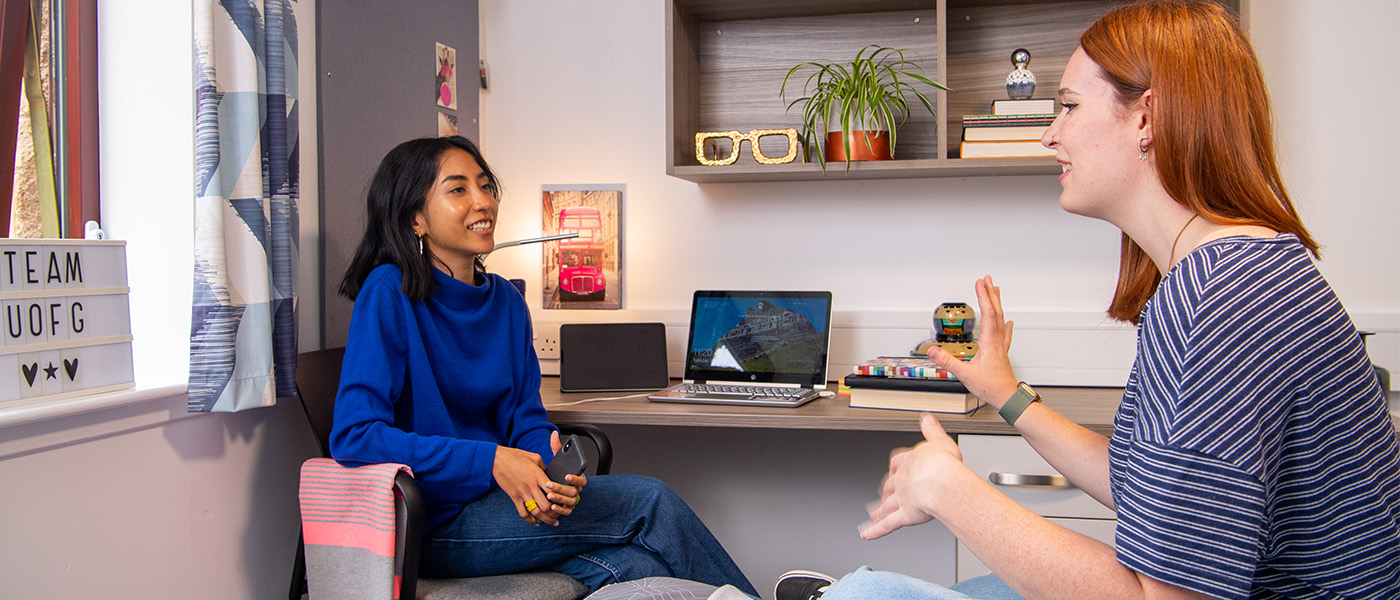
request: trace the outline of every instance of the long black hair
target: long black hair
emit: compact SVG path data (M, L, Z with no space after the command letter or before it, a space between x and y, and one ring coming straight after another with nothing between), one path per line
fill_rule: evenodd
M381 161L367 193L367 217L365 233L343 278L339 290L340 294L354 300L370 271L383 264L394 264L402 271L402 291L411 299L424 299L436 291L431 250L424 246L420 253L420 242L413 230L414 217L424 209L428 192L439 174L442 156L451 149L462 149L473 157L486 176L493 194L499 194L500 187L495 175L473 142L461 136L412 139L395 147ZM478 271L485 271L484 260L478 255L475 266Z

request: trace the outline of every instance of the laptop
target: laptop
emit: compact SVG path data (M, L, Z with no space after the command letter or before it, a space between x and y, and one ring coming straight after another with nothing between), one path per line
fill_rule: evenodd
M683 382L649 395L650 401L713 404L796 407L815 399L826 388L830 330L831 292L727 291L702 291L694 293L686 352Z

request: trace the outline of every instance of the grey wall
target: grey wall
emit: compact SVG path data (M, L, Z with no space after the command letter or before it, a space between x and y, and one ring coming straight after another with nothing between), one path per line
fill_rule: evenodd
M388 2L372 0L340 0L318 4L317 27L318 100L319 104L322 253L322 309L324 316L321 347L344 347L352 303L335 292L364 230L364 194L380 159L394 146L409 139L437 135L438 110L458 116L459 134L478 141L478 3L474 0L417 0L410 2ZM457 50L457 111L437 108L433 92L434 56L438 41Z

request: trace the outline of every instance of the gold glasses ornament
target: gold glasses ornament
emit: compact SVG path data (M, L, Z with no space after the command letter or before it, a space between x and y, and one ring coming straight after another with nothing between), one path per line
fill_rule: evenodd
M784 129L756 129L744 134L734 130L722 132L700 132L695 135L696 158L703 165L713 166L728 165L736 162L743 140L749 140L753 155L757 162L764 164L779 164L792 162L796 158L798 150L798 133L794 127ZM786 155L778 158L767 157L761 151L759 141L761 137L779 134L788 138L788 149ZM718 148L716 145L716 159L708 158L705 149L705 141L720 138L729 138L733 143L726 158L718 158Z

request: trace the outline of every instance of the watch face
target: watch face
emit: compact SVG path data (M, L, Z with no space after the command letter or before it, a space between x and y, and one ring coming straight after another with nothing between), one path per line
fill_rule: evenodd
M1042 399L1037 392L1027 384L1021 381L1018 386L1018 390L1023 392L1030 397L1031 397L1032 401L1039 401Z

